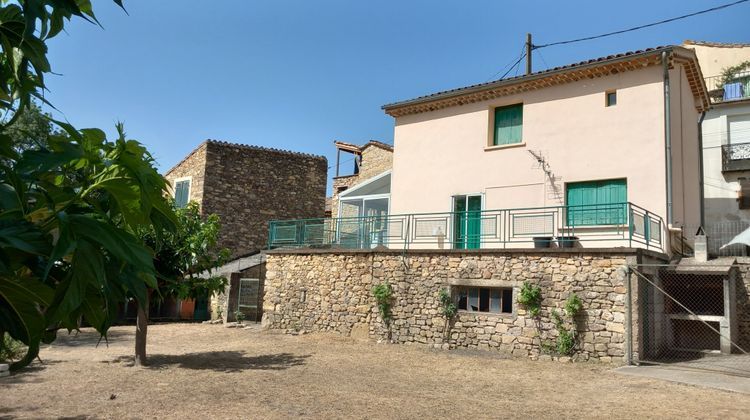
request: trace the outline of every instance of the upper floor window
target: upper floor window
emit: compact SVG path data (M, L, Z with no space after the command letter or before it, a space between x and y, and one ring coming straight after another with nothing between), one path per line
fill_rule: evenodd
M517 104L515 105L507 106L495 108L494 113L494 132L493 145L504 145L518 143L522 141L523 104Z
M605 93L605 105L608 107L615 106L617 103L617 95L616 91L610 91Z
M182 208L186 206L189 200L190 184L190 179L186 179L184 180L179 180L175 182L175 194L174 199L176 208Z

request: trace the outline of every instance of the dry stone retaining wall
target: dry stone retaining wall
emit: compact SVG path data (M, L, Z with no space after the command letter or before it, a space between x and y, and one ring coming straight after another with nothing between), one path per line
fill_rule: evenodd
M297 250L293 251L274 251L268 254L264 304L264 327L288 331L331 331L362 338L382 339L388 336L371 293L373 285L387 281L393 288L393 315L391 339L399 343L417 343L453 347L483 348L517 356L535 358L544 357L542 343L553 342L557 334L549 314L554 309L561 311L569 294L576 293L583 302L583 310L576 321L579 338L575 359L622 362L625 355L626 331L626 273L619 267L637 263L641 252L634 250L603 252L586 251L568 252L503 252L481 251L447 252L409 252L405 256L395 252L367 251L341 253ZM460 286L513 287L513 314L493 314L460 311L447 333L439 301L440 289ZM540 319L533 319L515 300L524 281L540 286L543 301Z

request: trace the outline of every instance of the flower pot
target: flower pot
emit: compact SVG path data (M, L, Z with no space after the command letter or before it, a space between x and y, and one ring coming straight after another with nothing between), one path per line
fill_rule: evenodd
M538 249L543 248L549 248L551 243L553 239L552 237L533 237L534 247Z
M575 247L576 240L580 239L576 236L558 236L557 238L558 246L561 248L571 248Z

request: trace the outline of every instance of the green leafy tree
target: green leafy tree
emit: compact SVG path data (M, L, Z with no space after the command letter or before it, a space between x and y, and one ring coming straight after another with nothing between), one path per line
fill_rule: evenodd
M225 289L228 280L222 276L213 276L205 274L229 260L230 250L218 248L218 238L220 230L220 223L218 215L201 216L199 206L191 201L186 207L176 210L177 221L176 228L159 231L157 226L151 226L138 232L141 239L150 247L156 250L154 262L158 280L158 292L154 295L160 299L171 297L182 299L195 299L208 296ZM147 324L139 325L136 336L137 343L142 343L142 347L136 349L136 363L143 364L147 362L146 346Z
M13 370L25 366L38 354L40 343L52 341L58 328L76 329L83 318L105 336L120 304L130 297L138 302L139 319L145 314L149 288L157 288L157 272L153 263L153 252L135 233L151 226L157 232L174 231L177 222L173 211L166 199L167 183L156 170L152 157L140 143L126 138L122 125L117 126L118 137L111 142L99 128L78 130L66 123L52 121L62 132L48 136L46 144L27 148L13 134L12 128L31 107L33 97L46 104L44 76L52 70L47 58L47 41L61 32L65 23L75 16L96 23L90 0L19 0L0 2L0 109L5 117L0 124L0 338L6 333L28 347L25 358L12 364ZM112 0L121 6L121 0Z
M12 125L6 127L4 133L10 138L12 143L16 148L16 152L21 153L25 150L37 149L47 147L49 137L53 134L63 134L54 130L52 120L50 114L45 114L37 103L32 101L28 109L19 116Z

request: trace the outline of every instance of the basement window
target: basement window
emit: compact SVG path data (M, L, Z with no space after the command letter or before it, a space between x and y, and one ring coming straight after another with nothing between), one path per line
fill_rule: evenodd
M495 288L473 287L462 287L456 288L456 293L458 297L458 309L470 312L496 313L511 314L513 311L512 305L513 303L512 288Z
M617 103L617 95L616 91L607 91L609 92L605 92L605 106L608 107L615 106Z

